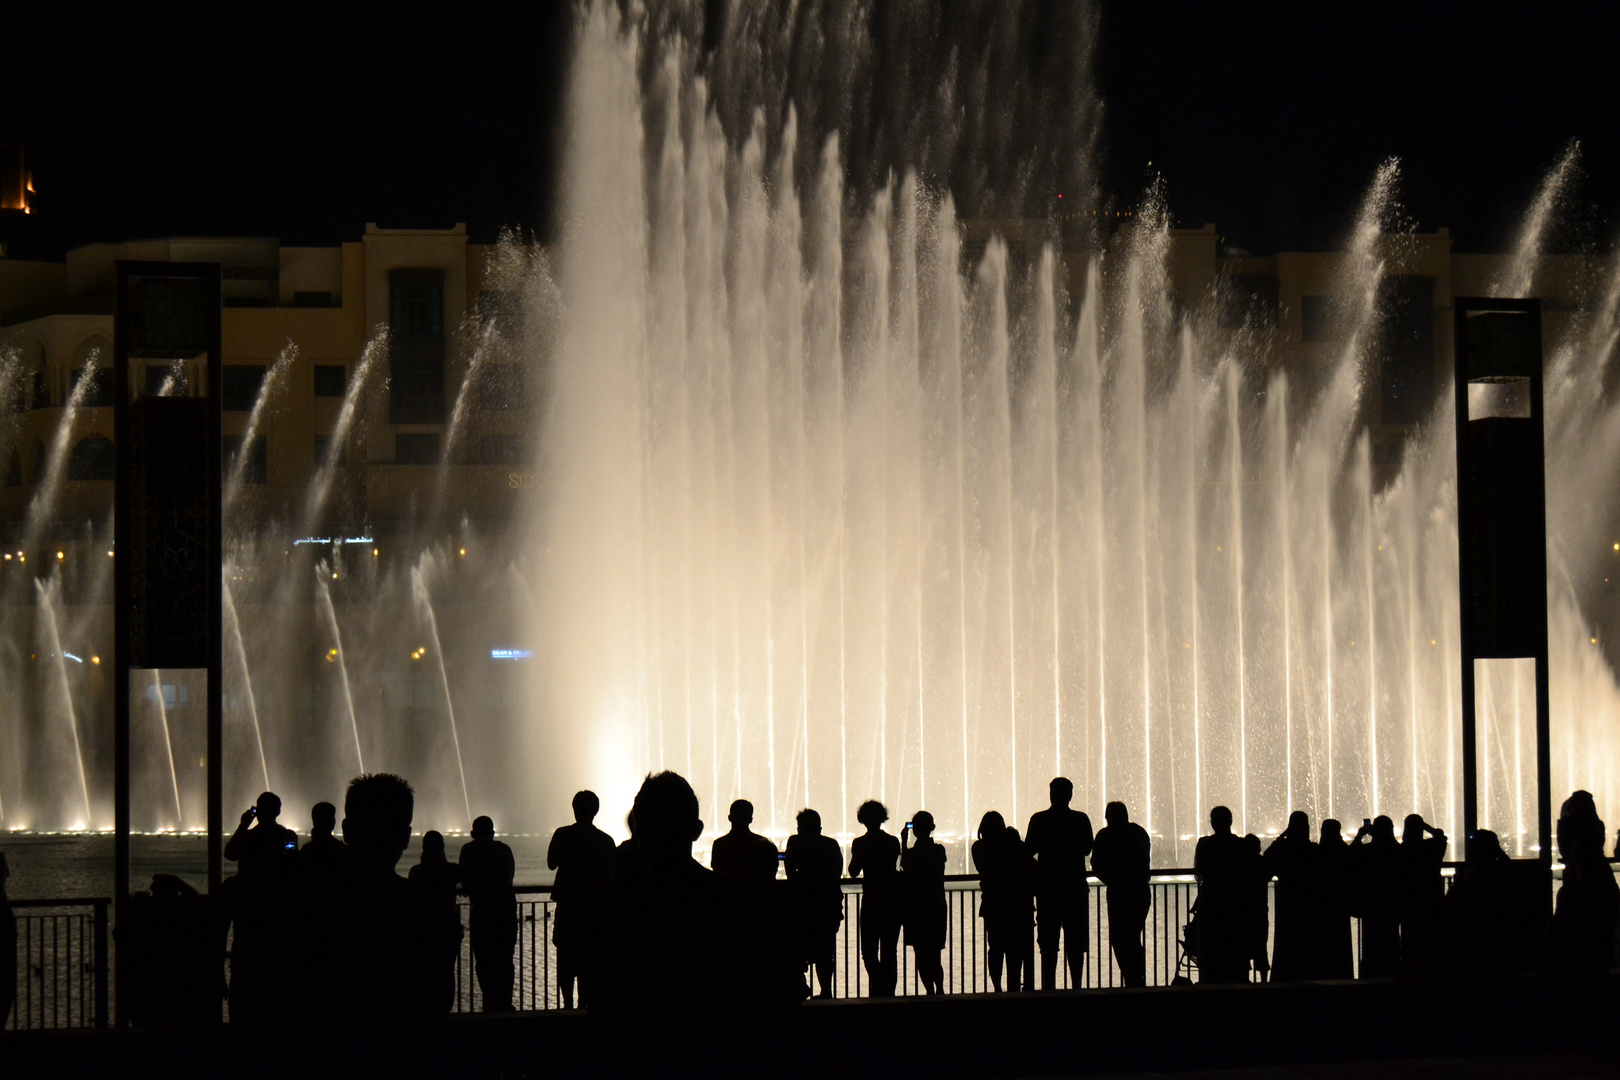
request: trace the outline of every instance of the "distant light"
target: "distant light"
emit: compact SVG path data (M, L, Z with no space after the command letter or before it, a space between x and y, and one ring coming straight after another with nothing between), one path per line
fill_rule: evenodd
M379 549L373 547L372 555L376 558L379 554Z
M1591 644L1597 644L1599 640L1595 637L1590 639Z
M459 555L463 557L466 555L466 550L464 547L459 549Z
M9 553L5 553L4 558L5 561L9 561L12 559L12 555Z
M83 659L71 653L64 651L63 655L67 658L79 663L84 663Z
M108 557L113 557L114 555L114 551L109 549L107 553Z
M497 660L515 660L531 658L534 650L528 649L491 649L491 658Z
M22 552L18 552L18 561L23 562L27 561L25 556Z
M99 655L92 655L90 660L93 665L100 665L101 661Z
M1613 550L1620 551L1620 542L1618 542L1613 545Z
M60 550L56 552L56 557L59 561L65 559L65 553Z
M332 580L338 580L338 573L334 571L331 575Z

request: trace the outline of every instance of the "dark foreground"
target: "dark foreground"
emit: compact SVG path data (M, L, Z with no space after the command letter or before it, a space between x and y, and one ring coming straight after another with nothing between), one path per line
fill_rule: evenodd
M1524 981L1441 987L1384 982L1065 992L1038 995L950 997L804 1004L781 1018L770 1055L751 1075L802 1078L844 1075L918 1078L1124 1076L1147 1073L1183 1076L1403 1080L1407 1077L1613 1077L1620 1059L1620 976L1578 986ZM160 1030L14 1034L0 1037L0 1072L7 1077L184 1077L255 1075L252 1063L273 1049L226 1027L204 1031ZM556 1012L452 1018L438 1031L412 1034L403 1073L448 1078L590 1077L595 1034L584 1014ZM725 1017L716 1016L714 1027L671 1049L666 1076L699 1076L711 1071L705 1054L725 1040ZM283 1050L306 1039L308 1033L290 1030L271 1037ZM322 1075L318 1050L295 1070L298 1076ZM398 1066L379 1069L374 1075L402 1075Z

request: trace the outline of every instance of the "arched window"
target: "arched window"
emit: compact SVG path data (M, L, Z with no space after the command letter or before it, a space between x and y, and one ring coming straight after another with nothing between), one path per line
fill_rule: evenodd
M85 367L93 361L95 365L95 381L87 390L83 404L92 407L112 407L114 403L114 382L111 368L113 351L111 343L103 336L97 335L88 339L79 346L74 358L70 388L77 385L84 372Z
M47 354L44 344L40 342L33 351L32 376L31 409L51 408L50 380Z
M101 435L91 435L82 440L73 447L68 465L68 478L72 481L110 481L114 480L116 450L112 441Z

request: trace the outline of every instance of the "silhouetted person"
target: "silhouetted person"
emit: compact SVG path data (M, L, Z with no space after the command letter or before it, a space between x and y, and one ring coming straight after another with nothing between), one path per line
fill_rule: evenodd
M1005 962L1008 991L1034 990L1034 861L1018 832L1007 826L1000 812L990 811L983 816L970 854L980 879L980 914L984 922L987 970L993 988L1002 991L1002 969Z
M547 866L556 872L552 892L554 904L553 942L557 952L557 978L563 1008L574 1008L576 983L580 1004L584 1005L593 942L597 934L596 919L616 845L608 834L593 825L601 804L593 791L578 791L571 802L576 822L556 830L548 847Z
M631 840L615 854L614 877L605 896L599 964L589 1015L595 1038L598 1072L643 1077L680 1074L682 1064L692 1065L691 1038L721 1016L726 1035L705 1054L702 1066L706 1075L757 1075L768 1051L770 1011L803 995L803 981L775 950L757 899L747 883L715 874L692 859L692 846L703 830L697 796L685 779L671 771L648 776L637 793L630 819Z
M1260 983L1269 981L1270 967L1268 952L1269 920L1269 876L1264 869L1261 842L1257 836L1251 833L1243 836L1245 899L1244 937L1246 954Z
M1448 842L1444 832L1428 825L1420 815L1414 813L1405 817L1400 853L1400 888L1402 969L1408 974L1431 974L1439 961L1440 914L1446 888L1441 872Z
M1351 865L1353 876L1353 894L1361 920L1361 960L1359 974L1361 978L1383 978L1398 975L1400 960L1400 930L1402 869L1400 847L1395 838L1392 820L1383 814L1364 822L1351 845Z
M900 841L880 828L890 815L883 803L868 799L858 808L857 819L867 830L852 840L848 874L863 881L859 917L860 948L868 982L869 997L894 996L898 974L897 950L903 915L903 903L899 873Z
M1516 871L1510 858L1502 851L1497 833L1479 829L1467 842L1465 864L1444 897L1441 916L1441 940L1445 969L1452 978L1469 980L1498 979L1523 972L1529 965L1537 925L1536 906L1525 887L1525 878Z
M1031 816L1024 839L1037 861L1036 892L1039 948L1041 953L1042 989L1056 989L1060 940L1064 950L1072 986L1081 986L1084 957L1089 947L1089 905L1086 860L1093 848L1093 830L1088 815L1070 808L1073 792L1072 782L1060 776L1049 783L1050 807Z
M1305 812L1294 810L1285 829L1266 849L1263 859L1264 877L1276 879L1271 975L1277 981L1295 981L1325 977L1319 972L1316 960L1317 906L1320 902L1321 862L1317 845L1311 839L1309 820Z
M241 816L239 825L224 848L224 857L237 863L238 871L226 890L234 933L231 958L230 1013L233 1024L276 1024L286 1015L296 973L293 952L298 931L296 898L291 879L297 847L296 833L278 823L282 802L273 792L265 792Z
M1199 888L1195 906L1197 922L1196 950L1200 983L1247 983L1250 960L1248 929L1250 914L1250 883L1253 872L1248 847L1243 838L1232 833L1232 811L1219 805L1210 812L1211 834L1200 839L1195 848L1194 868Z
M1354 977L1354 948L1351 922L1352 914L1353 875L1350 863L1350 848L1343 838L1341 823L1329 817L1321 823L1318 849L1319 871L1313 917L1313 977L1323 979L1350 979Z
M1564 864L1563 879L1557 893L1555 912L1546 936L1552 972L1567 977L1592 977L1607 973L1614 964L1617 916L1620 912L1620 887L1602 850L1607 830L1598 816L1592 794L1580 789L1562 803L1556 833L1560 857Z
M297 868L302 875L329 884L346 864L347 850L343 842L335 836L337 819L335 806L327 801L315 803L311 810L312 827L310 837L297 852Z
M1105 806L1105 827L1097 833L1091 858L1093 870L1107 888L1106 899L1109 923L1109 942L1126 987L1146 986L1145 921L1152 905L1151 874L1151 840L1145 829L1129 820L1127 807L1123 802L1113 801Z
M514 888L515 862L511 849L504 843L495 839L492 818L481 816L473 821L472 840L461 847L458 858L463 886L469 898L469 926L474 965L483 998L483 1012L512 1012L512 991L514 979L514 951L517 935L517 906Z
M750 827L754 818L754 806L746 799L737 799L730 805L728 817L732 829L714 840L711 850L710 866L713 871L728 877L759 882L769 882L776 880L779 861L779 853L773 841L752 831Z
M819 812L806 808L796 815L797 833L786 840L784 866L793 904L801 948L801 962L813 968L820 987L819 997L829 999L834 996L836 935L843 918L841 880L844 862L842 852L835 839L822 835Z
M930 812L920 810L914 814L902 840L901 869L906 944L913 949L916 972L928 994L943 994L943 966L940 958L946 939L948 911L944 888L944 878L947 856L944 848L932 840L935 823Z
M437 931L433 948L435 960L434 976L436 999L442 1003L443 1011L448 1011L454 1006L455 990L455 967L464 933L458 900L459 869L447 860L443 834L430 830L423 835L419 862L408 872L408 881L422 892L434 912Z
M4 1029L17 997L17 925L7 892L7 882L10 875L9 864L4 853L0 851L0 1030Z

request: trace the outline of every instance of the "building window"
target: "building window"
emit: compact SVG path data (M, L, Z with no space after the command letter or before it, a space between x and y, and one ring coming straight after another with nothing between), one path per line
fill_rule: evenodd
M115 478L116 462L116 450L112 441L104 436L91 435L77 443L72 449L68 464L68 480L73 481L111 481Z
M525 382L523 369L514 363L486 363L480 371L477 383L477 401L480 409L486 411L501 411L519 408L523 405L525 397Z
M444 271L425 269L398 269L390 271L390 419L392 423L440 423L444 416L444 376L445 344L443 324Z
M242 473L242 482L250 484L266 484L268 474L266 440L262 437L255 437L247 450L247 457ZM238 459L243 452L244 436L238 435L228 435L223 438L224 457L227 476L233 473L237 467Z
M314 456L316 467L340 467L346 465L346 442L339 442L336 448L335 458L328 460L328 455L333 449L331 436L317 435L314 439Z
M313 366L314 380L314 396L343 398L346 388L346 367L342 364L317 364Z
M295 290L293 294L293 307L306 307L327 308L339 306L332 291L312 290Z
M225 411L250 411L256 403L262 388L266 373L266 365L233 364L222 367L222 406Z
M1326 296L1301 296L1301 309L1302 339L1306 342L1332 342L1340 340L1341 331L1338 308L1334 298Z
M437 464L439 459L439 437L437 433L399 433L395 435L396 445L395 461L397 464L432 465Z
M1386 424L1418 424L1425 419L1435 400L1435 356L1433 299L1435 278L1397 275L1380 282L1379 309L1383 313L1376 347L1380 376L1381 419Z
M1276 327L1278 322L1279 284L1276 278L1263 275L1232 275L1228 281L1220 312L1220 324L1223 329L1238 330L1247 326L1258 329Z

